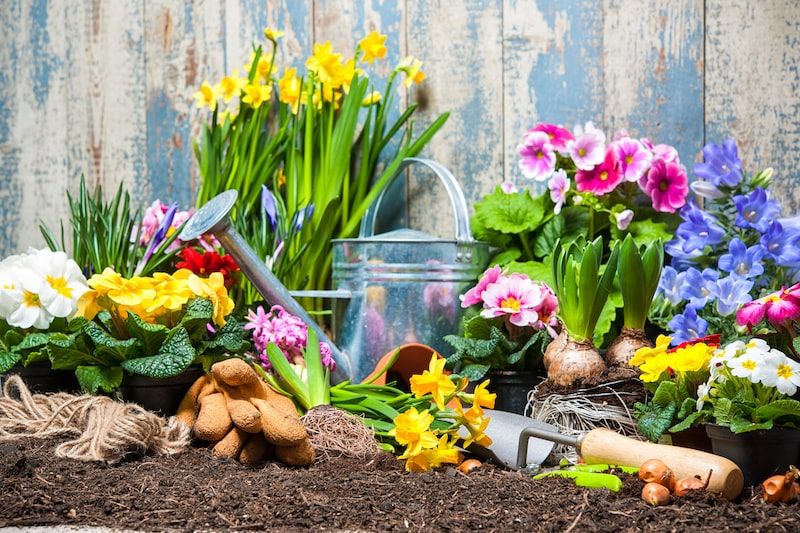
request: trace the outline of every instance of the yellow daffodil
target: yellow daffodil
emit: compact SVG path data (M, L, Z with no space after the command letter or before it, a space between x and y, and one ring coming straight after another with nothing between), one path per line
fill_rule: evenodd
M493 409L495 405L496 397L496 393L490 393L487 389L490 382L489 380L485 380L475 388L474 395L474 399L473 403L478 406Z
M271 57L261 54L257 63L253 83L260 81L268 83L277 69L277 66L272 63ZM250 57L250 61L244 67L246 73L250 74L256 55L254 51Z
M337 79L341 66L341 54L333 53L330 41L320 44L315 44L313 48L313 55L308 58L306 62L306 67L315 74L317 79L324 84L329 83Z
M217 85L215 89L218 95L220 94L225 103L230 102L235 97L239 95L242 89L247 82L247 79L239 76L239 71L235 69L232 75L223 77Z
M426 77L425 73L421 70L422 62L412 56L405 57L397 68L402 71L407 75L403 82L404 86L408 88L414 83L418 84L422 82Z
M223 125L229 119L232 124L238 114L238 110L232 111L228 109L222 111L218 116L218 124Z
M446 361L444 359L433 354L428 369L417 375L411 376L411 390L418 399L426 394L431 394L439 409L444 409L446 398L456 391L456 385L448 376L444 374L444 365Z
M263 32L266 39L275 43L280 38L284 35L284 31L277 30L270 27L266 27Z
M213 87L205 80L198 91L194 93L194 99L195 97L197 107L207 107L212 111L216 110L218 95L217 89Z
M659 335L657 338L655 347L643 347L638 349L630 360L628 364L632 366L640 367L645 361L652 357L660 355L664 353L668 350L671 341L671 337L663 335Z
M448 435L444 435L438 440L435 448L427 449L415 454L402 457L407 459L405 467L407 471L414 472L424 472L441 466L444 464L458 464L460 457L459 451L455 447L454 443L449 440Z
M374 91L366 96L362 101L362 106L366 106L365 107L376 104L380 102L382 97L381 93L378 91Z
M491 439L484 433L490 422L490 418L483 416L483 412L476 403L465 413L462 422L464 426L469 432L469 437L464 440L463 446L467 447L474 442L485 446L491 443ZM480 416L473 416L476 412L480 412Z
M430 426L434 419L427 409L420 412L413 406L396 417L393 422L395 427L389 431L389 435L395 438L400 445L407 446L406 454L410 455L414 455L423 449L437 446L437 438L430 430Z
M350 86L354 77L358 74L361 75L362 71L356 68L354 59L350 58L348 61L341 65L336 78L333 82L334 87L341 87L345 94L349 93Z
M262 85L257 83L255 84L247 84L244 88L245 95L242 99L242 102L249 104L254 109L258 109L261 105L263 103L269 100L271 95L271 85Z
M293 114L297 114L301 100L302 90L302 84L299 78L296 77L296 68L290 68L285 71L283 76L279 81L279 101L289 105Z
M210 300L213 306L213 313L212 318L213 322L219 326L225 325L226 321L225 317L233 311L234 305L233 301L228 295L224 282L224 278L222 274L218 272L214 272L206 279L201 278L193 274L190 275L187 280L189 288L195 295Z
M380 34L376 31L372 31L359 42L359 46L363 52L362 61L372 64L376 59L380 59L386 56L387 50L385 43L388 36Z

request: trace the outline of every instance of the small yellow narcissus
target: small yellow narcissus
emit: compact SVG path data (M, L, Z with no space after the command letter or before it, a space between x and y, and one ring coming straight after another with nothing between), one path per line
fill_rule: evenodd
M397 416L393 422L395 427L389 431L389 435L395 438L399 444L408 447L406 453L412 455L416 454L424 448L429 448L437 446L437 438L430 430L430 426L434 419L427 409L420 412L413 406L406 411Z
M386 57L387 50L385 43L388 36L380 34L376 31L372 31L359 42L359 46L363 52L362 61L372 64L377 59Z
M194 93L194 99L195 97L197 107L207 107L212 111L216 110L218 95L218 91L205 80L198 91Z
M266 27L263 32L266 39L271 40L274 44L280 38L284 35L284 32L270 27Z
M411 391L417 397L421 397L429 393L433 396L434 401L439 409L445 409L445 398L453 394L456 390L456 386L450 378L444 374L445 359L437 357L435 353L431 359L428 370L423 371L422 375L415 375L411 377L410 382Z
M247 84L244 88L245 95L242 99L242 102L249 104L254 109L258 109L262 104L270 99L271 95L271 85L262 85L255 83L257 84Z

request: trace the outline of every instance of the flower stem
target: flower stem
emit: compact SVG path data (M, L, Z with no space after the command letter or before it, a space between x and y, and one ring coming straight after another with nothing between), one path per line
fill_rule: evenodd
M520 233L519 235L525 252L527 256L529 261L535 260L530 244L528 237L526 233Z

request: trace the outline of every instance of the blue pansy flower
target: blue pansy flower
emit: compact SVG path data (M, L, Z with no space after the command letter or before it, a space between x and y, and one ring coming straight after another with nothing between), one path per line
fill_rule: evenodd
M760 245L755 245L748 248L740 239L734 238L729 244L729 253L723 254L720 258L718 264L718 269L746 278L754 278L759 276L764 273L764 267L761 261L764 255L764 248Z
M752 296L749 294L753 287L753 282L735 275L731 275L718 281L712 288L712 292L717 300L715 306L719 315L724 317L729 316L738 310L739 305L752 301Z
M673 305L677 305L684 300L680 294L681 289L684 283L685 273L679 272L671 266L666 266L663 270L659 283L658 292L668 301Z
M706 335L708 329L708 325L707 321L697 315L696 310L691 307L687 307L683 314L675 315L667 325L672 332L672 336L671 345L674 346Z
M798 250L798 241L800 241L800 230L797 230L788 228L784 229L780 222L775 221L770 224L767 230L762 236L760 242L765 251L765 257L772 259L777 265L794 267L800 265L800 250Z
M738 227L747 228L752 227L763 233L767 230L772 221L779 217L781 213L781 207L776 201L770 200L766 190L760 187L745 195L737 195L732 198L737 210L737 215L734 223Z
M719 272L710 268L704 269L702 273L695 268L691 268L686 271L684 281L680 293L682 298L689 301L688 307L692 307L696 309L704 307L707 302L714 299L713 289L716 285L719 278Z
M727 139L721 146L714 143L707 144L703 149L704 162L694 164L694 172L697 176L706 180L717 186L725 186L734 187L740 183L742 179L742 163L738 156L738 147L734 139Z

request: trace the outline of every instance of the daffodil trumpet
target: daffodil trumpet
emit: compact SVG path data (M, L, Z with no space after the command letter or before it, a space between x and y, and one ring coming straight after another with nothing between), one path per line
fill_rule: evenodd
M606 369L606 365L592 341L595 327L612 288L619 255L619 247L615 245L605 265L601 264L604 249L602 238L598 238L591 242L585 242L582 238L566 247L560 241L556 244L552 264L555 290L559 305L559 318L565 327L559 337L549 344L544 356L548 379L558 386L569 386L575 381L597 375Z
M618 269L618 278L623 300L623 327L619 336L607 349L606 360L610 366L625 366L639 348L653 346L644 333L644 327L650 307L658 287L664 260L663 245L657 241L650 244L641 251L629 233L621 245Z

